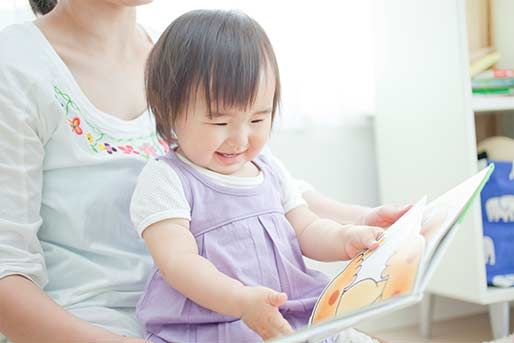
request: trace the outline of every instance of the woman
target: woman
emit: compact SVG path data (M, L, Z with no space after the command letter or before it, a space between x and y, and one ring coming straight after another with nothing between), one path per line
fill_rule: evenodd
M41 16L33 22L7 27L0 35L0 183L4 195L0 202L0 332L17 342L142 342L140 328L134 319L134 307L141 293L152 261L129 220L129 203L136 179L146 160L165 152L167 148L156 135L154 118L146 109L143 80L145 61L153 43L141 27L137 25L135 7L151 0L73 0L41 1L31 0L34 10ZM311 208L320 215L344 222L359 220L369 225L388 226L407 210L388 207L372 209L335 203L310 189L303 194Z

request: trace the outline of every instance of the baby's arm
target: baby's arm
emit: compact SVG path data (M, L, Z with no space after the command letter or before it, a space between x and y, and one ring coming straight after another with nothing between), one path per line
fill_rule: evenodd
M352 258L359 252L365 249L374 249L379 246L377 240L383 231L382 228L372 226L356 225L351 224L343 225L329 219L324 219L320 218L306 206L299 206L287 212L286 217L293 227L300 245L303 255L310 258L321 261L328 261L347 260Z
M167 219L153 224L143 231L143 237L150 252L164 279L185 296L201 306L224 315L240 318L253 330L263 338L267 339L292 332L290 325L281 315L278 309L287 299L286 295L264 287L246 287L241 282L222 273L209 261L198 254L198 247L194 238L189 229L189 222L184 219Z

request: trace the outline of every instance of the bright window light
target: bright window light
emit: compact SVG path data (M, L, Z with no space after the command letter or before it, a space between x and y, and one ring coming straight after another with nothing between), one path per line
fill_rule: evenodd
M157 32L162 32L171 21L182 13L194 9L237 9L245 12L258 21L266 31L275 49L280 67L283 88L282 127L303 127L314 124L334 124L344 122L373 113L375 104L374 57L373 0L349 1L281 1L195 0L181 1L155 0L152 4L141 7L138 20L144 25Z

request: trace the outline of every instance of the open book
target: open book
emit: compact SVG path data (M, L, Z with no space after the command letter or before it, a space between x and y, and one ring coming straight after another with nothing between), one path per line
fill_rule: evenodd
M296 342L315 342L335 334L365 319L411 305L420 301L431 275L470 205L480 192L495 167L491 165L428 204L425 196L420 200L394 224L386 230L380 240L380 246L372 251L364 251L352 259L346 266L328 285L320 296L311 316L309 326L298 330L292 335L278 339L279 341Z

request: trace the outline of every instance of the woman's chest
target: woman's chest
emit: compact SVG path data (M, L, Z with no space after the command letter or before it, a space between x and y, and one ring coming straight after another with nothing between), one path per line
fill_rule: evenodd
M147 108L144 87L144 71L147 57L151 47L146 40L141 40L140 44L131 44L124 49L105 48L98 51L68 44L54 44L55 51L65 65L77 86L93 106L103 112L108 113L122 120L133 120Z
M51 86L53 98L49 105L51 111L59 113L55 128L45 146L45 156L43 170L47 171L52 169L88 166L107 163L119 160L133 160L143 163L149 159L165 154L168 150L167 144L158 137L155 126L155 121L151 113L146 112L133 120L127 121L99 111L79 93L75 91L65 83L54 82Z
M70 70L83 93L96 108L103 112L108 113L122 120L132 120L144 112L147 106L146 102L144 84L144 61L139 61L119 62L119 63L103 61L95 66L85 62L77 66L70 65Z

